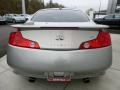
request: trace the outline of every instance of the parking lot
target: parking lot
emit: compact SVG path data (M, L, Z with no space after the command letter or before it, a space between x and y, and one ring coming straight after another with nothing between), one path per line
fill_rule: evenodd
M1 57L6 53L5 50L7 45L8 39L10 32L14 31L15 29L14 30L11 26L10 28L10 24L8 25L0 25L0 57Z
M72 80L72 81L68 83L54 82L47 82L47 81L42 79L38 79L35 83L29 83L27 79L21 76L17 75L13 73L11 68L7 65L6 60L6 55L1 58L0 61L0 90L120 90L120 82L119 84L120 78L120 59L119 61L120 55L120 46L119 48L120 42L120 35L115 33L117 33L120 31L116 31L113 33L111 33L113 48L113 63L110 69L107 70L106 74L98 78L95 78L91 79L91 82L87 84L83 83L82 80ZM0 26L1 36L3 36L5 37L1 39L5 39L3 50L4 52L4 49L6 46L8 38L9 33L12 31L12 27L11 29L8 25L6 26ZM112 32L114 31L112 30L111 30ZM4 33L7 32L7 34Z

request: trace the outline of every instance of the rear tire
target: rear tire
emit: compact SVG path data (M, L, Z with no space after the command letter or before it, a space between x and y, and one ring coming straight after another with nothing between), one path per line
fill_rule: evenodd
M84 78L82 79L83 83L90 83L90 79L88 78Z
M12 23L13 21L14 25L16 22L17 21L13 19Z
M31 83L35 83L36 79L37 78L31 77L30 76L28 81Z

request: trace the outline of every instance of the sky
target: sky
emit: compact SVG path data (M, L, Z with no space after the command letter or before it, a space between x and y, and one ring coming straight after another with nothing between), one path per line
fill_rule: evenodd
M101 6L100 10L104 10L107 9L108 4L108 0L53 0L53 2L56 2L61 4L67 7L75 8L79 8L84 11L85 11L90 8L92 8L97 11L99 10L100 4L101 2ZM44 0L46 4L48 1L49 3L49 0Z

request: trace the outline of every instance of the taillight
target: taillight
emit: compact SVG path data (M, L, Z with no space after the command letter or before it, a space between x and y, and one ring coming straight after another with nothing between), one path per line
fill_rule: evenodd
M100 31L96 39L95 39L88 41L84 42L80 45L80 49L90 49L99 48L106 47L111 45L111 41L110 34L109 33L104 31Z
M16 46L28 48L32 48L39 49L40 48L38 43L34 41L23 38L22 34L20 34L22 33L18 31L16 32L12 32L10 35L9 40L9 44Z

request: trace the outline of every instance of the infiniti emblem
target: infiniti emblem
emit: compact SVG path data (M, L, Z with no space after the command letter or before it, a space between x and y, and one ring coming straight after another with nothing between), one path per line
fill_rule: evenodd
M56 38L56 40L62 40L60 41L64 40L64 36L62 35L57 35Z

